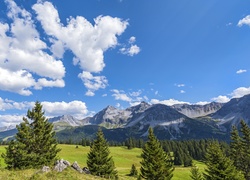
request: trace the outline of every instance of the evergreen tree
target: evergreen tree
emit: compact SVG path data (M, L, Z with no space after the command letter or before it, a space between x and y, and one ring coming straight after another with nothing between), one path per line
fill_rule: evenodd
M129 176L137 176L138 174L138 172L135 165L133 163L132 165Z
M179 149L175 151L174 154L174 165L182 165L183 163L183 159L180 152L182 150Z
M41 103L37 102L32 110L28 110L27 114L27 118L23 116L23 121L17 128L18 131L15 137L16 141L12 141L6 149L6 154L1 155L4 158L8 168L21 169L30 168L34 168L39 167L43 165L51 165L55 160L60 149L57 148L57 143L55 137L54 139L55 133L53 130L53 125L45 118Z
M193 167L192 165L191 171L190 169L191 175L190 176L192 180L204 180L204 178L202 174L200 172L198 167L194 165Z
M96 135L97 136L93 143L90 147L90 152L88 153L87 160L87 165L91 173L91 174L107 178L118 178L116 169L115 168L114 162L110 154L109 148L106 140L105 140L103 132L99 129Z
M164 151L160 143L154 135L153 133L153 129L149 127L149 131L148 140L145 145L142 152L141 171L141 176L146 179L155 180L168 180L172 178L174 169L172 161L170 156L164 152Z
M191 156L186 153L185 152L183 159L183 163L184 167L187 167L192 166L192 160Z
M245 178L244 177L239 170L238 172L233 164L233 163L229 158L225 156L223 151L222 151L220 146L218 142L216 141L211 143L207 150L205 165L206 163L207 167L204 174L206 180L242 180Z

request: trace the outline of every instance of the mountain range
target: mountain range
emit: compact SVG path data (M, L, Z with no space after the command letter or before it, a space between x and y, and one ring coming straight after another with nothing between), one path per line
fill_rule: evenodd
M249 125L250 121L250 95L242 96L244 97L231 99L228 103L223 104L214 102L204 105L176 104L178 105L169 106L162 104L155 104L151 105L145 102L141 102L140 104L124 109L119 109L112 106L108 106L93 116L82 119L77 119L70 115L63 115L49 119L50 122L54 124L56 135L59 140L66 140L79 141L83 138L93 139L98 128L101 127L107 139L115 141L123 141L129 137L141 138L143 139L147 137L147 131L149 126L153 127L155 133L159 139L176 139L180 140L185 139L191 139L214 138L226 140L229 139L232 124L238 126L241 119L244 119ZM14 129L0 132L0 139L13 136L16 132Z

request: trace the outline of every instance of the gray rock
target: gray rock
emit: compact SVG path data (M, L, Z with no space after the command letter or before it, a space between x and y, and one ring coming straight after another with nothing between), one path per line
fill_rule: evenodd
M87 167L85 167L82 169L85 174L91 174L91 173Z
M46 166L43 166L42 171L41 169L42 173L46 173L50 171L50 167Z
M59 160L57 160L55 164L54 170L58 172L62 172L64 169L68 167L69 166L65 164L63 159Z
M71 167L81 173L83 173L83 171L80 167L76 161L71 165Z

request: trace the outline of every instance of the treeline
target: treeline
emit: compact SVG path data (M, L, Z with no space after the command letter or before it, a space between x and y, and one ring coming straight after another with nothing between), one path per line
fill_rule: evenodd
M185 140L181 141L173 140L161 140L160 143L163 148L164 152L171 152L171 156L173 157L173 161L174 165L182 165L186 167L191 166L192 166L192 160L204 161L207 150L210 145L214 140L210 139L203 139L201 140ZM110 141L108 142L109 146L125 146L129 149L136 148L143 148L146 142L142 139L138 139L131 137L126 140L127 141L121 142ZM80 141L81 142L75 143L71 140L63 141L59 141L59 143L64 144L70 144L86 146L90 146L92 142L92 140L84 138ZM221 141L219 143L222 148L224 152L229 153L229 144L225 142Z

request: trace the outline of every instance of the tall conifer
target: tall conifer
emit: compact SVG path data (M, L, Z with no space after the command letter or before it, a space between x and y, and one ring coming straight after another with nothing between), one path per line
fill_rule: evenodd
M11 143L6 149L6 154L2 155L4 158L8 168L22 169L29 168L34 168L39 167L43 165L48 165L53 164L55 160L60 149L57 148L57 143L55 137L54 139L55 134L52 123L49 123L44 114L41 103L37 102L32 110L28 110L27 117L23 117L23 122L16 127L18 131L15 137L16 140L11 142Z
M227 157L225 155L221 149L221 148L218 142L216 140L215 142L211 142L211 143L207 150L206 159L205 163L207 167L206 167L205 171L204 176L206 180L243 180L244 178L243 174L241 174L241 172L237 170L233 164L233 161L232 161Z
M90 152L88 153L87 160L87 165L91 173L91 174L107 178L111 178L113 179L118 178L116 169L115 168L114 162L110 154L109 148L106 140L105 140L103 132L99 129L96 135L97 136L93 143L90 147Z
M141 171L141 176L146 179L155 180L168 180L172 178L174 169L172 161L170 156L164 152L164 151L160 143L154 135L153 133L153 129L149 127L149 131L148 140L144 147L142 152Z

